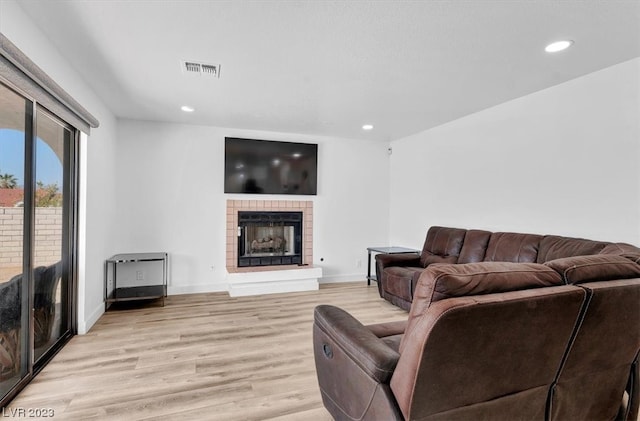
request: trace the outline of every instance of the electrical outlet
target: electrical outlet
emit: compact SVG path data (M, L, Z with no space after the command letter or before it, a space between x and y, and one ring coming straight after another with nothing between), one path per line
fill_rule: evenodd
M139 270L140 271L136 271L136 280L140 281L144 280L144 272Z
M362 260L358 259L356 262L356 266L357 268L361 268L362 266Z

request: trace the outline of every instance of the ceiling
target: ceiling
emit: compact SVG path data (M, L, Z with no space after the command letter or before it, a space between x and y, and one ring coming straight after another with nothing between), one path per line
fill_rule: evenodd
M75 1L21 0L19 4L117 116L125 118L386 141L400 138L604 68L640 56L640 1L497 0L451 1L281 1L111 0ZM183 74L181 60L192 60L221 65L220 79ZM543 51L546 44L561 39L575 40L572 48L552 55ZM179 110L183 104L196 108L190 115ZM360 129L365 122L375 126L369 132Z

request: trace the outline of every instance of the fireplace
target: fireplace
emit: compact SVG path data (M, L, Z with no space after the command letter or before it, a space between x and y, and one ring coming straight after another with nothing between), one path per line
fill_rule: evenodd
M226 257L226 268L229 273L241 273L254 272L261 273L282 270L309 268L313 266L313 224L314 220L313 201L267 200L227 200ZM246 253L246 249L239 245L242 233L239 214L252 213L301 213L301 240L300 253L296 252L295 247L287 252L301 255L300 263L261 266L239 266L239 256ZM254 258L263 257L278 257L276 256L253 256ZM269 235L262 235L262 240ZM267 247L266 243L263 248Z
M302 226L303 216L302 212L240 211L238 215L238 238L237 267L273 266L282 265L302 265L302 248L303 248Z
M313 224L314 220L313 201L307 200L227 200L226 259L227 278L229 295L233 297L261 294L318 290L323 268L313 266Z

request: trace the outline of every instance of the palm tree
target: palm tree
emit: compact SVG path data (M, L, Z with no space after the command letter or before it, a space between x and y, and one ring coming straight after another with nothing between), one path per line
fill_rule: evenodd
M15 176L11 174L6 173L1 175L0 176L0 188L11 189L15 189L17 186L17 180Z

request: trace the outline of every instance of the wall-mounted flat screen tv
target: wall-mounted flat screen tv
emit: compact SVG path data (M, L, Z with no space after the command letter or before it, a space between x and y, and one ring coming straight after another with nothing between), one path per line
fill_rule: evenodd
M225 193L272 194L317 195L317 144L286 142L248 139L225 137Z

